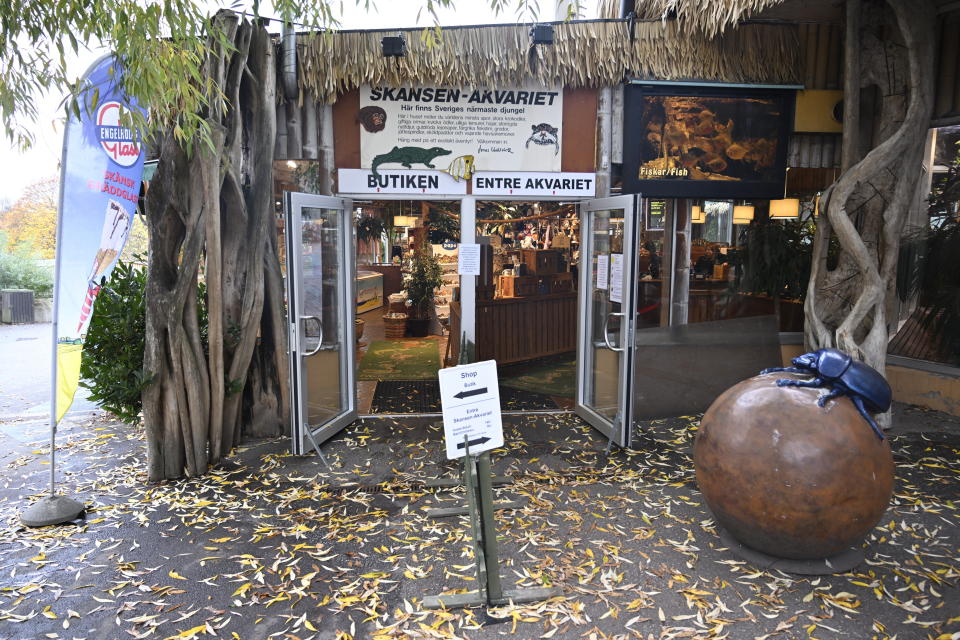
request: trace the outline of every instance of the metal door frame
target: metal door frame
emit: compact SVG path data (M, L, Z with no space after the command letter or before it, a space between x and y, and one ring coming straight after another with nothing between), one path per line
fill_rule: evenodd
M638 231L642 226L638 218L640 213L636 203L642 200L638 193L580 201L580 261L578 308L577 377L575 412L586 421L620 447L629 448L631 444L633 403L633 366L636 320L636 304L635 297L638 262ZM624 262L619 343L621 352L617 416L612 421L597 412L585 403L590 382L587 353L594 346L591 342L592 328L592 294L594 281L592 227L592 212L624 210L623 254Z
M286 242L289 361L291 400L290 412L292 451L295 455L303 455L313 447L321 455L320 446L357 418L356 349L354 341L354 327L356 294L355 271L355 234L351 199L294 192L284 192L285 238ZM301 315L303 308L302 257L300 247L303 233L302 208L330 209L339 211L340 231L337 250L339 265L337 276L339 289L342 295L338 300L339 326L337 342L341 350L340 364L341 396L345 409L335 417L321 424L309 425L304 369L304 359L318 352L305 353L301 339L301 330L309 317Z

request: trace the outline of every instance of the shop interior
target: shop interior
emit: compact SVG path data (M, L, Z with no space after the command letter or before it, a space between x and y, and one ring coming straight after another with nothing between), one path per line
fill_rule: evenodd
M457 271L460 234L459 201L355 200L357 227L357 289L358 347L358 387L360 413L432 413L440 410L436 370L459 363L462 354L460 289ZM558 410L572 407L575 381L577 218L575 204L489 201L477 203L477 242L480 246L480 273L476 282L476 335L473 360L495 359L499 366L503 410Z

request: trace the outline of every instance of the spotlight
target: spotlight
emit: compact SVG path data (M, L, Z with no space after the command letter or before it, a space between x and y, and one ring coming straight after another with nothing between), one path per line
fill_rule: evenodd
M554 45L554 27L550 24L539 24L533 26L530 32L532 40L532 44L536 45L540 44L545 45Z
M403 35L399 34L395 36L386 36L381 39L382 53L384 57L405 57L406 53L406 44Z

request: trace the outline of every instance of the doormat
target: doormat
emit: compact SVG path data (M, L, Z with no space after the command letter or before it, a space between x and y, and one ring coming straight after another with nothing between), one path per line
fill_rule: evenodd
M369 381L398 380L408 381L413 380L436 379L440 364L438 340L429 338L416 339L377 340L370 343L360 363L357 379Z
M429 413L440 413L442 409L439 390L439 383L435 380L421 380L399 381L390 380L378 382L371 405L371 413L404 414ZM560 408L549 395L500 386L501 411L556 410Z
M439 383L435 380L408 380L404 381L388 380L378 382L375 391L371 406L371 413L405 414L428 413L439 413L441 409L439 389Z
M575 397L576 373L576 364L572 356L567 355L562 358L553 358L525 365L514 365L504 369L500 382L501 386L552 396L571 398Z

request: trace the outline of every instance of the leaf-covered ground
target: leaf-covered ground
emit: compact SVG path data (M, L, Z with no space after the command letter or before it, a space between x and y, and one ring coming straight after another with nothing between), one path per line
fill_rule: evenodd
M697 424L695 416L651 423L634 451L605 454L605 440L571 414L505 418L507 448L494 454L495 470L515 480L500 495L525 501L524 509L498 514L504 586L561 586L563 597L521 606L431 612L420 607L424 596L476 588L465 519L430 520L426 508L459 505L463 494L427 490L425 479L454 474L456 467L443 458L441 426L431 419L365 420L352 426L324 448L335 469L327 471L316 458L287 456L283 440L255 442L239 450L227 466L203 478L153 486L145 484L142 435L124 425L101 421L68 425L60 440L67 492L88 502L86 521L60 528L22 529L17 518L23 497L44 489L47 473L45 445L24 446L0 434L0 458L0 638L161 638L319 639L376 638L731 638L839 638L960 639L960 420L899 406L892 443L899 473L892 505L870 537L866 563L847 574L809 578L764 571L744 563L723 547L695 484L689 453Z

